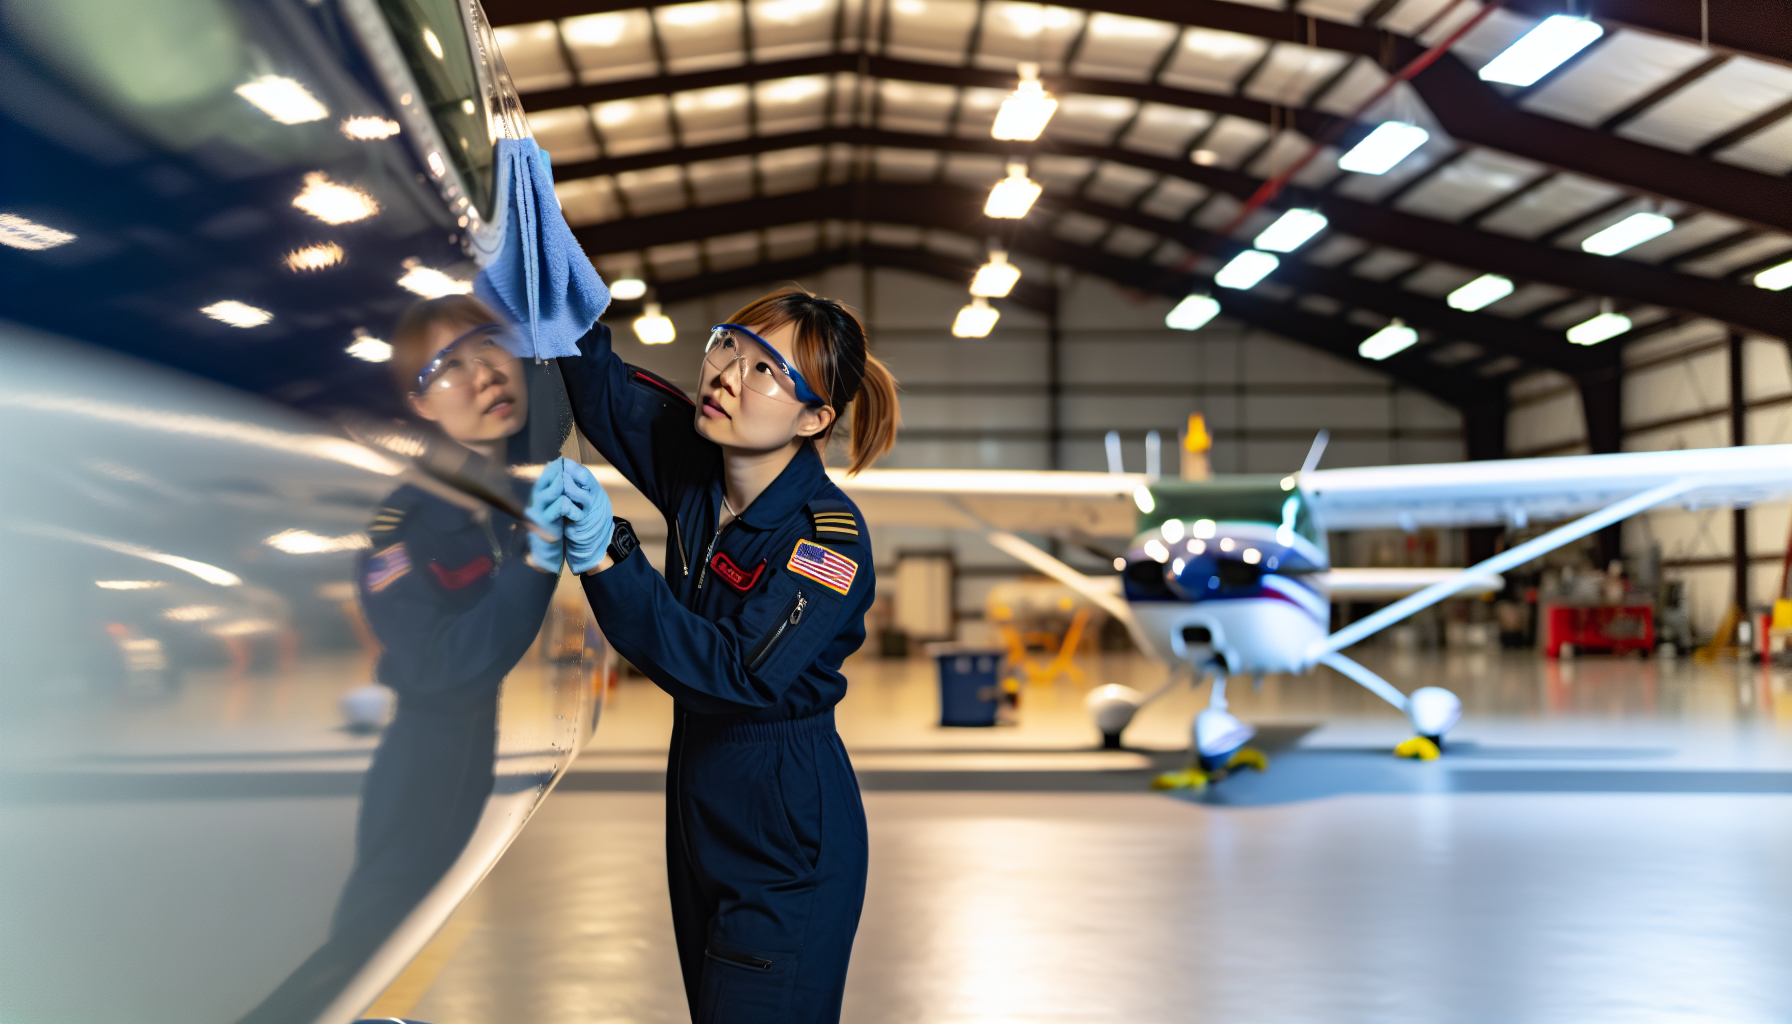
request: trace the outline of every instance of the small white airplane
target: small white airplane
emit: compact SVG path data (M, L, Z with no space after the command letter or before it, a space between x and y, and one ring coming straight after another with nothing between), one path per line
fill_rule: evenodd
M1204 480L1206 431L1192 418L1182 480L1118 472L1118 444L1110 444L1110 471L873 470L836 480L872 524L981 530L997 548L1071 588L1125 624L1140 650L1172 667L1166 684L1150 697L1124 686L1097 687L1087 705L1108 746L1115 746L1139 707L1172 688L1183 666L1214 681L1209 703L1192 724L1194 763L1165 784L1198 787L1229 768L1265 765L1264 757L1246 746L1255 731L1227 711L1226 683L1232 676L1306 672L1327 664L1404 713L1416 734L1395 753L1430 760L1461 715L1461 700L1444 688L1427 685L1408 695L1340 652L1422 609L1452 596L1498 591L1501 574L1646 509L1670 504L1695 509L1743 506L1792 496L1792 445L1317 470L1326 435L1320 434L1300 471L1287 475L1231 475ZM1324 531L1335 529L1509 526L1566 519L1571 521L1467 569L1333 569L1329 563ZM1090 577L1014 532L1070 539L1131 537L1114 577ZM1328 631L1331 599L1401 598L1336 632ZM606 467L604 484L627 486Z

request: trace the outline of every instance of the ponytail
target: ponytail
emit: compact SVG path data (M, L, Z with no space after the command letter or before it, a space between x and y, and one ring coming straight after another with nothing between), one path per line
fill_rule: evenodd
M886 366L869 352L864 324L852 310L840 303L794 288L758 299L735 313L729 322L768 332L789 323L795 324L794 362L817 395L836 411L835 421L813 438L818 448L825 446L834 428L847 418L849 404L851 424L849 476L860 472L894 449L900 418L897 382Z
M873 355L867 352L864 373L859 392L852 404L849 475L855 475L892 450L895 446L900 414L896 380L885 365Z

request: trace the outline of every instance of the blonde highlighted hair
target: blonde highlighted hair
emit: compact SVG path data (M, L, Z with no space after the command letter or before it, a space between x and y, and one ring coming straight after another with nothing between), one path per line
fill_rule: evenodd
M787 353L812 389L837 414L832 424L814 438L818 447L824 447L835 426L851 415L848 475L857 474L893 449L901 420L896 380L885 365L869 352L865 327L855 312L838 302L795 287L758 299L734 313L729 321L763 334L789 324L794 325L794 351Z

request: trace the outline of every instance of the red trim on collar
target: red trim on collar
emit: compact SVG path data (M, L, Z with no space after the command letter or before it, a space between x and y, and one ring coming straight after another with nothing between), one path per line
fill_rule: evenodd
M749 574L734 564L725 553L717 552L711 563L711 567L717 575L738 591L745 592L751 589L758 581L767 563L763 559Z

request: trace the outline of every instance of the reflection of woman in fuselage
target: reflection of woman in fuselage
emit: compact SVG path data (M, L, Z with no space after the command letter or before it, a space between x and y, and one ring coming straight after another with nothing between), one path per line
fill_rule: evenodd
M526 564L526 535L520 523L495 510L482 522L463 508L408 485L387 497L368 531L373 544L358 562L357 588L368 622L383 648L375 677L398 694L397 711L384 733L365 779L357 824L354 866L338 901L328 942L242 1022L308 1020L321 1011L453 865L472 836L493 788L498 687L537 635L557 579ZM391 370L406 403L450 439L490 460L502 460L509 439L527 424L528 396L519 361L498 343L503 321L468 295L419 302L403 317L395 334ZM518 500L527 501L527 486L517 488Z

